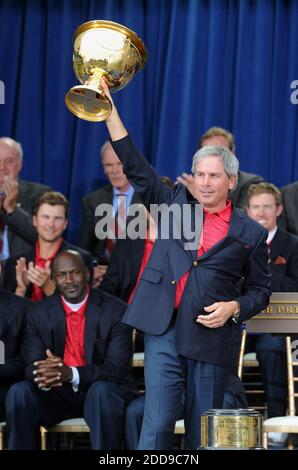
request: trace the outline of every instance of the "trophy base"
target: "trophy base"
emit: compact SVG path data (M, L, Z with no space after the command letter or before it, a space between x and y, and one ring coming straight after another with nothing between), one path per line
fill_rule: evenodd
M98 122L106 120L109 116L112 109L112 105L108 97L100 93L98 89L95 89L85 85L77 85L79 86L72 87L65 96L65 101L68 108L74 115L84 120L94 122Z

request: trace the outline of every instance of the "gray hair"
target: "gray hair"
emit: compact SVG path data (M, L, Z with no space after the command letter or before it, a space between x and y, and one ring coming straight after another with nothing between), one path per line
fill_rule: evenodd
M1 137L0 140L0 142L3 142L9 145L14 146L17 152L20 159L22 160L23 158L23 150L21 144L13 139L9 137Z
M100 150L101 161L103 159L104 155L104 153L107 147L111 147L113 149L112 145L110 141L111 140L106 140L108 141L105 141Z
M225 147L215 146L204 146L196 152L193 158L192 166L192 170L193 176L196 172L196 167L198 162L204 158L210 156L215 156L219 158L222 162L225 171L228 177L235 176L235 184L233 190L237 186L238 180L239 162L237 158L230 150Z

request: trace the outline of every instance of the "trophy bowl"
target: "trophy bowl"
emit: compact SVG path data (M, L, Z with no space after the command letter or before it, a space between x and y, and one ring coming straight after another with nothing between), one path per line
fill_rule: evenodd
M65 95L65 101L68 108L73 114L82 119L95 122L102 121L108 118L112 109L112 104L108 97L104 94L100 84L103 77L106 81L112 94L127 85L138 71L142 70L147 61L147 50L140 38L131 30L124 26L114 22L102 20L94 20L81 24L76 30L73 37L73 66L76 77L82 85L73 86Z

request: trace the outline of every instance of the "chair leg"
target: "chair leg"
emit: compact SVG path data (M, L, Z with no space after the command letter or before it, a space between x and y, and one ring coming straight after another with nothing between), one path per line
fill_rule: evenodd
M3 445L3 433L4 432L0 431L0 450L3 450L4 446Z
M268 450L268 436L267 432L264 432L263 435L263 443L264 449Z
M294 450L293 439L293 437L290 433L288 436L288 450Z
M46 435L47 433L43 431L41 431L41 450L46 450Z

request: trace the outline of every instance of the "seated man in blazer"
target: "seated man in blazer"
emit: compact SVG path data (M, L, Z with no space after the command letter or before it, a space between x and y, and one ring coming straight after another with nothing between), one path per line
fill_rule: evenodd
M295 181L286 185L281 188L283 203L283 211L279 220L279 224L280 228L296 235L298 235L298 219L297 215L298 199L298 181Z
M45 295L51 295L55 289L55 284L51 278L51 265L57 254L64 250L71 249L79 251L82 255L86 265L90 270L91 276L93 267L92 256L88 252L65 241L62 236L68 224L68 208L69 204L64 195L58 192L46 192L38 201L35 208L33 218L33 224L36 228L38 236L35 246L29 250L14 257L9 258L5 264L3 285L4 289L15 293L20 296L27 297L34 301L38 301Z
M229 190L233 189L237 182L239 163L237 159L226 147L205 146L194 155L193 164L195 198L191 195L183 185L177 184L172 190L163 185L160 177L135 146L113 105L111 114L106 121L113 147L122 163L124 171L148 210L152 204L162 205L163 209L176 208L175 215L168 218L168 237L164 234L163 225L158 222L158 234L148 262L141 276L133 298L122 319L125 323L145 332L145 407L139 449L172 449L174 428L180 404L185 391L185 419L187 448L198 449L201 440L199 423L203 412L210 408L221 408L227 381L235 360L232 340L234 323L245 321L266 307L270 296L270 275L268 267L267 232L263 227L235 208L227 198ZM101 84L106 95L113 101L106 83L102 78ZM244 291L240 294L236 284L244 278ZM159 220L168 213L173 213L165 209Z
M105 204L112 206L116 215L120 211L119 200L120 195L125 198L125 212L128 216L130 204L135 204L140 202L139 196L134 190L123 171L122 165L109 141L106 141L101 148L100 152L101 156L101 161L105 175L109 181L109 185L104 186L97 190L84 196L83 199L83 207L79 246L91 252L97 264L94 269L94 287L98 287L107 269L116 240L108 238L101 228L100 223L102 216L96 215L96 210L98 206Z
M1 343L0 348L0 421L5 421L5 413L4 409L5 397L10 386L14 383L24 378L24 362L21 355L21 349L25 335L25 322L26 311L31 302L1 289L0 292L0 339Z
M90 289L87 282L88 272L80 253L72 251L64 251L57 256L53 265L53 272L58 292L51 296L32 306L28 313L27 330L24 352L26 381L20 382L11 387L6 398L6 409L9 449L35 449L40 424L50 425L66 419L84 416L90 430L92 448L104 450L120 448L123 436L123 420L126 403L134 397L133 383L128 379L131 362L131 329L120 322L126 306L121 300L97 290Z
M1 136L0 141L0 237L2 241L0 252L0 259L5 259L27 250L34 246L37 236L35 228L32 223L32 214L37 201L45 191L51 191L50 187L34 182L23 180L19 178L23 163L23 153L21 144L10 138Z
M283 209L281 191L271 183L263 182L249 187L248 194L248 204L247 211L249 216L258 222L268 230L267 242L270 262L269 266L272 277L271 284L273 292L298 292L298 237L277 227L277 220ZM287 376L286 361L285 338L268 334L248 336L247 349L256 351L258 360L260 363L266 396L268 412L268 418L286 415L287 404ZM286 436L279 433L269 433L269 443L280 444L285 442Z

